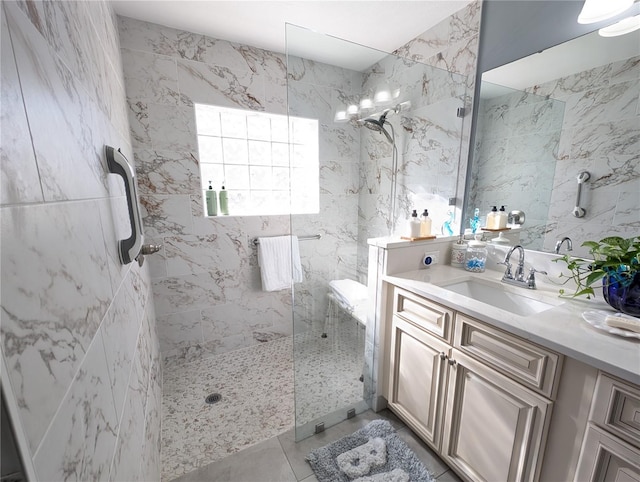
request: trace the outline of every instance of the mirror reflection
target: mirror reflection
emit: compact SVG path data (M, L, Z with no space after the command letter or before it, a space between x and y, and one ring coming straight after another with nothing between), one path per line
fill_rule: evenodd
M506 211L521 210L526 213L526 222L521 228L520 237L522 245L529 249L553 251L558 240L568 236L572 239L575 255L588 254L580 245L583 241L597 239L610 235L633 236L640 231L640 32L612 38L600 38L597 31L542 52L483 73L470 180L468 184L466 220L477 207L485 217L493 205L506 205ZM576 210L579 186L581 210Z

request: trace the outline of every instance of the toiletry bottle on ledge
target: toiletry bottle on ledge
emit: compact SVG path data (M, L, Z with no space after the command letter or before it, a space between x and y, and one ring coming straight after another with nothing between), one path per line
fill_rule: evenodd
M428 214L428 210L426 208L422 214L420 224L420 237L426 237L431 236L432 221Z
M498 229L505 229L507 226L508 216L506 212L505 207L503 204L498 212L498 218L499 224Z
M491 210L487 215L486 220L486 228L489 229L498 229L499 223L499 217L497 209L497 206L493 206Z
M229 214L228 207L228 198L227 196L228 194L223 184L219 193L219 202L220 214L224 215L228 215Z
M209 185L208 189L206 193L206 198L207 216L217 216L217 198L216 193L213 189L212 185L212 181L209 181Z
M420 221L418 219L418 215L416 210L413 210L411 217L408 224L408 237L412 238L416 238L420 237L420 233L421 225Z

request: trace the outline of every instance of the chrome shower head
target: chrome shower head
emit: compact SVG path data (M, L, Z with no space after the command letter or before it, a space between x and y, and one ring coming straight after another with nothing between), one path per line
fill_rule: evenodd
M364 125L371 130L384 134L387 139L391 144L395 143L392 137L384 127L384 124L386 120L387 111L385 111L379 119L369 117L364 119Z

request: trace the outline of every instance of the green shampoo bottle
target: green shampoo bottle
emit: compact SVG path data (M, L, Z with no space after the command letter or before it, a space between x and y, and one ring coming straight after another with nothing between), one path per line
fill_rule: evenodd
M213 189L211 180L209 181L209 185L208 189L206 193L206 200L207 216L217 216L217 198L216 193Z
M224 185L223 184L219 193L219 201L220 213L223 215L227 215L229 214L228 207L228 193L225 189Z

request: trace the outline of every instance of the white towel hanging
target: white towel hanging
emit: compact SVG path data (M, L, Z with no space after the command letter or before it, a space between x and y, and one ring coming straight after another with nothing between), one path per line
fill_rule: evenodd
M300 259L299 248L299 244L297 236L288 236L264 237L258 238L258 261L260 266L262 285L264 291L277 291L290 288L294 282L299 282L303 281L303 274Z

